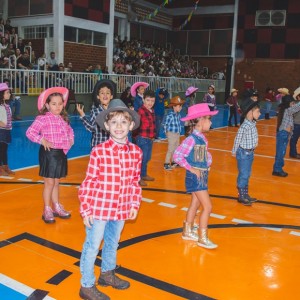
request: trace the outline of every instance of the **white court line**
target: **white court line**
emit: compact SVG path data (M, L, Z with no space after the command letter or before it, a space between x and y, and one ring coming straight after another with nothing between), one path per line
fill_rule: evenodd
M20 293L26 296L29 296L36 290L32 288L27 286L24 284L6 276L4 274L0 273L0 283L11 289ZM54 300L56 299L49 296L47 296L42 299L49 300Z
M158 205L170 208L174 208L178 207L175 205L163 202L159 202L161 203L158 203Z
M142 201L149 203L151 203L155 202L155 200L146 198L145 199L143 196Z
M231 220L233 221L232 222L236 223L247 224L252 224L254 223L246 220L244 220L235 218Z
M282 230L282 228L278 228L268 227L261 227L268 230L276 231L277 232L281 232Z
M225 216L213 213L211 213L210 216L218 219L224 219L227 217Z
M0 176L0 178L7 179L13 179L15 177L7 176Z
M297 236L300 236L300 232L294 231L290 231L289 234Z
M19 178L18 181L30 182L34 181L32 179L24 178Z

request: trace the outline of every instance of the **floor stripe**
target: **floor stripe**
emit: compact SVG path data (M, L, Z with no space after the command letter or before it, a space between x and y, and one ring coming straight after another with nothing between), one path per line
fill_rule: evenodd
M158 205L171 208L175 208L178 206L175 205L163 202L159 202L161 203L158 203Z
M60 283L67 278L72 274L73 274L73 273L66 270L63 270L48 280L47 283L55 285L61 284Z
M300 236L300 232L294 231L290 231L289 234L297 236Z
M248 221L240 219L235 218L231 220L233 221L231 222L242 224L253 224L253 222Z
M156 201L151 199L145 198L143 196L142 201L149 203L152 203Z
M227 217L225 216L213 213L211 213L210 216L218 219L224 219Z
M268 230L277 231L275 232L280 232L283 230L281 228L277 228L267 227L261 227Z
M32 182L33 180L32 179L24 178L20 178L17 180L25 182Z

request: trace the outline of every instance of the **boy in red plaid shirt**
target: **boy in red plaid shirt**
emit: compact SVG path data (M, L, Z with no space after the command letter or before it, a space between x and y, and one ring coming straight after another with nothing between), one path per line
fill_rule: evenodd
M142 152L140 148L129 142L127 136L129 131L138 127L140 122L139 116L135 111L130 109L119 99L113 99L106 110L100 112L96 119L96 123L103 129L109 131L111 137L106 141L97 145L92 150L86 176L79 189L80 211L86 230L86 236L80 261L81 281L80 297L87 300L100 299L106 300L111 299L95 287L94 265L102 239L104 243L101 256L101 274L97 283L102 286L111 286L117 289L127 289L131 284L127 281L122 279L115 275L116 263L116 255L121 232L127 219L134 220L137 215L141 200L141 187L139 186Z

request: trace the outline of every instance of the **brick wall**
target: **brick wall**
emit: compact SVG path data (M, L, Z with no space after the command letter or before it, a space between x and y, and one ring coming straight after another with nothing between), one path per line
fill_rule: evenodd
M74 71L81 72L86 68L88 64L92 64L94 68L96 64L101 64L103 70L106 65L106 48L104 47L95 46L65 42L64 45L65 52L64 53L64 63L66 66L68 62L72 62Z

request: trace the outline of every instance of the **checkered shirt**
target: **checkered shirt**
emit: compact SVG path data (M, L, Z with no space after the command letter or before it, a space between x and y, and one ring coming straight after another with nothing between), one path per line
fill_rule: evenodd
M139 136L149 138L154 138L156 135L155 119L155 115L153 110L148 110L144 105L138 110L138 114L140 115L140 124L141 122L139 129Z
M254 149L257 147L258 143L258 134L256 126L256 121L251 121L247 119L245 119L245 120L240 127L235 138L234 145L232 150L232 154L235 154L238 148L240 147L244 149Z
M175 113L173 109L167 115L164 128L165 128L165 132L167 132L180 133L181 129L181 124L180 117L181 117L179 113Z
M91 153L86 176L79 189L80 211L81 217L91 216L95 219L107 221L108 220L124 220L129 219L130 208L139 209L141 198L141 188L139 184L142 156L142 152L140 148L129 142L125 145L119 144L111 139L94 147Z
M285 109L283 117L281 124L279 128L279 131L289 129L287 128L291 128L292 131L294 126L294 121L293 116L296 112L300 111L300 102L298 102L298 103L286 109Z
M109 137L109 132L103 130L97 125L95 121L97 116L100 112L104 110L102 106L97 107L93 105L90 112L90 115L89 119L86 115L80 118L82 122L86 129L92 133L91 146L92 147L93 147L101 143L106 141Z
M73 143L74 139L74 134L73 130L69 124L59 115L55 115L49 112L44 115L38 115L30 127L27 129L26 134L27 138L33 142L41 144L41 140L44 138L51 143L51 148L56 149L63 149L64 153L67 153Z

